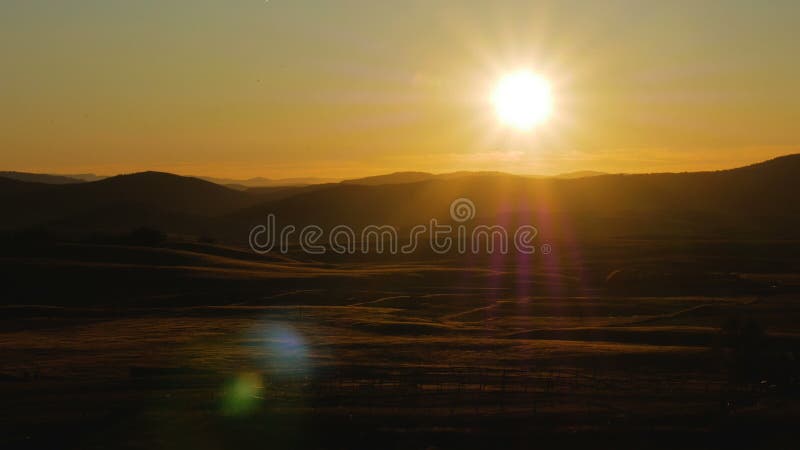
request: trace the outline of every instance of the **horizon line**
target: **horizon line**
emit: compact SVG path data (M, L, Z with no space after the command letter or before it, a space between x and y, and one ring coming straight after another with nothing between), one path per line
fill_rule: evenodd
M538 173L526 173L497 170L459 170L438 172L434 171L414 170L398 170L386 172L377 172L373 174L349 177L302 176L274 177L257 176L242 178L211 175L201 175L176 171L149 169L121 172L110 175L100 175L94 172L80 172L64 173L44 171L34 171L10 169L0 170L0 174L5 173L13 173L29 175L52 176L70 178L82 181L89 182L120 176L132 175L144 173L161 173L184 177L202 179L207 181L216 180L234 184L238 182L263 181L275 182L288 181L313 180L317 182L308 184L338 183L348 181L382 177L394 175L411 174L429 175L434 177L458 174L491 174L517 176L528 178L554 178L584 173L593 173L589 176L612 175L676 174L683 173L701 173L714 172L738 169L789 157L800 156L800 152L783 154L772 158L755 160L749 163L711 169L692 170L654 171L604 171L593 169L580 169L550 174ZM97 178L99 180L82 180L81 176Z

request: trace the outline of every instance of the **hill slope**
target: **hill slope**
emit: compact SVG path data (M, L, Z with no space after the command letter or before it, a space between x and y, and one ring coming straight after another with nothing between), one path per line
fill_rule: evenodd
M39 225L62 226L77 230L132 228L144 224L169 232L196 233L212 232L216 235L244 240L251 226L262 223L267 213L274 213L282 224L331 226L345 224L357 227L371 224L404 227L427 223L433 218L450 223L449 206L457 198L469 198L476 206L475 217L469 224L532 224L545 236L558 237L664 236L741 237L797 237L800 215L795 198L800 182L800 155L791 155L737 169L712 172L623 175L598 175L573 179L535 178L496 173L459 173L427 179L425 173L387 175L380 184L342 183L286 188L263 188L238 191L195 178L152 172L118 176L95 182L65 185L49 185L0 179L0 208L7 212L0 223L2 229Z
M157 172L145 172L108 178L99 181L65 185L52 185L47 189L30 187L24 192L2 198L0 205L4 210L14 212L7 215L0 224L1 228L11 228L38 225L66 219L74 223L81 223L80 216L93 217L102 216L106 225L116 222L129 222L131 217L113 212L138 208L140 214L149 214L157 216L163 213L165 217L172 214L209 217L233 211L256 202L258 197L230 189L198 179ZM134 222L128 226L137 226ZM91 221L86 226L91 227Z
M717 233L753 233L764 230L790 236L798 234L795 227L800 220L800 209L793 198L800 185L800 155L791 155L740 169L711 172L626 175L600 175L575 179L529 178L503 174L473 174L445 180L436 178L417 182L371 186L346 183L326 189L300 193L294 196L264 203L233 215L239 221L257 223L269 211L287 223L329 226L340 223L358 226L369 224L388 224L402 226L427 223L430 219L449 220L449 204L460 197L471 199L476 207L475 223L532 223L542 231L561 232L568 227L581 234L605 235L698 234L711 237Z

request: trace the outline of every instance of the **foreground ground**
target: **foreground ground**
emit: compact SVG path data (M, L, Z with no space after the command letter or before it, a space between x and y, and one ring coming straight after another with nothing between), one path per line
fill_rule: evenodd
M0 414L6 448L365 448L610 447L792 447L800 407L796 358L800 347L800 306L791 288L733 294L623 295L588 283L575 288L570 270L563 281L548 273L519 282L519 271L504 267L487 270L430 262L350 266L282 260L257 262L218 247L213 254L194 249L145 249L90 246L50 252L46 257L4 259L4 272L24 280L60 280L60 287L32 281L28 290L47 297L23 296L19 286L12 286L0 319L0 393L4 406ZM76 302L76 285L95 277L109 298L87 287L86 298ZM744 277L792 286L793 275L760 273ZM63 256L80 252L80 262Z

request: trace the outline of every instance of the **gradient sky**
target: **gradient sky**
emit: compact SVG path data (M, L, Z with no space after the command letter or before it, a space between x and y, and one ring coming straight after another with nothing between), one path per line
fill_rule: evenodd
M800 150L800 41L797 30L799 1L621 1L484 1L136 0L2 0L0 8L0 170L111 174L152 169L186 174L237 177L349 177L405 170L435 171L490 170L537 174L587 170L618 172L695 170L736 166ZM530 133L515 132L499 125L488 99L496 79L515 69L536 70L552 82L556 104L553 118Z

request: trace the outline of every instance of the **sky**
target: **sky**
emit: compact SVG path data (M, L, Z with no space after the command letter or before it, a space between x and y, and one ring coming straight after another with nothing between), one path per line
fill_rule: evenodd
M313 177L342 178L409 170L448 172L459 170L494 170L527 174L551 174L583 170L611 172L691 171L733 167L800 151L800 42L796 30L800 1L632 1L477 1L147 0L2 0L0 8L0 169L38 172L115 174L148 170L221 177ZM530 70L550 81L554 101L552 117L530 131L516 130L499 123L489 97L499 78L517 70Z

